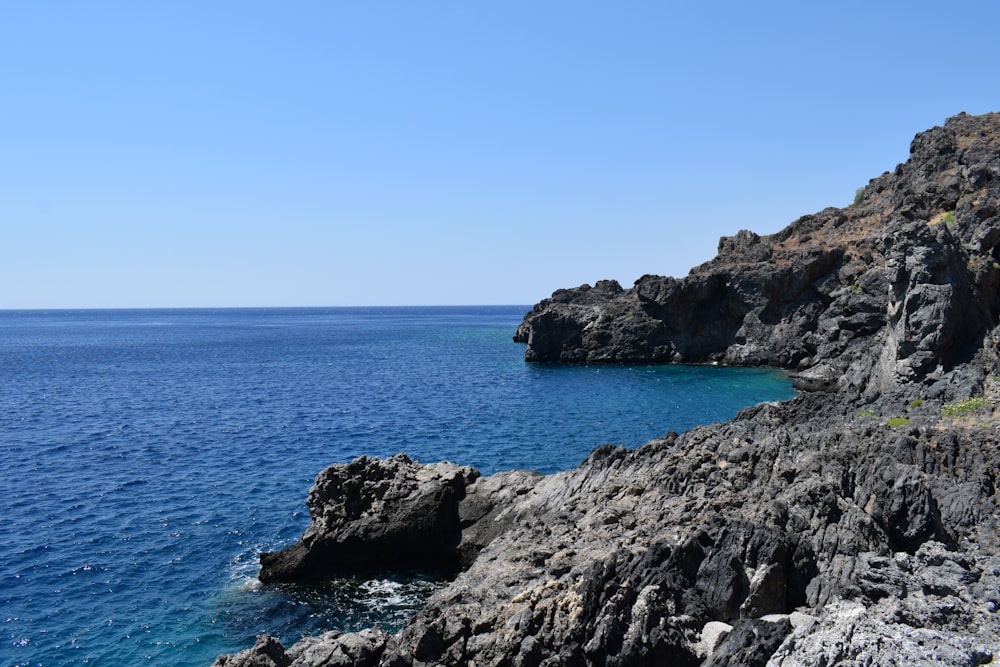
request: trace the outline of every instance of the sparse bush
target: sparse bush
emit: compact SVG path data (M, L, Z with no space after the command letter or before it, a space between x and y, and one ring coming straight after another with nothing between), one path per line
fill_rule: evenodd
M909 424L911 419L904 417L895 417L890 419L886 422L888 426L893 428Z
M856 190L853 202L851 205L853 207L859 206L862 202L867 192L867 186L862 186Z
M929 221L929 225L936 225L941 223L950 224L955 224L956 220L955 218L954 211L947 211L935 217Z
M909 403L909 407L910 409L914 409L919 407L923 405L923 400L918 398L913 400Z
M864 418L876 418L876 413L871 409L863 409L858 412L858 416Z
M943 405L941 409L943 416L951 418L959 417L971 414L979 410L987 405L987 401L985 397L977 397L964 400L957 403Z

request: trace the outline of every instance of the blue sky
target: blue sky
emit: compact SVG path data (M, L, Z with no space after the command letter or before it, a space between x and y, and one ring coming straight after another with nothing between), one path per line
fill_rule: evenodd
M615 2L251 2L50 2L0 3L0 308L530 304L561 288L613 277L627 286L644 273L680 275L714 255L718 238L745 228L771 234L805 213L850 203L857 187L906 159L913 135L959 112L1000 111L1000 70L996 42L1000 3L994 2Z

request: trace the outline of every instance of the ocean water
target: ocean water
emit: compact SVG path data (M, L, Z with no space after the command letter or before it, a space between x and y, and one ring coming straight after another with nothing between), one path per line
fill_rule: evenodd
M478 467L484 474L517 467L549 472L576 466L593 447L610 442L633 447L666 432L729 418L746 405L793 396L789 381L774 371L702 367L576 367L528 365L510 336L528 307L457 307L453 308L273 309L0 312L0 665L208 665L218 654L248 647L257 633L269 630L286 642L327 629L355 630L377 623L396 630L441 582L428 575L401 574L369 579L339 579L313 586L260 586L255 579L258 552L291 544L309 523L304 501L313 477L325 466L363 455L390 455L401 451L420 461L449 460Z

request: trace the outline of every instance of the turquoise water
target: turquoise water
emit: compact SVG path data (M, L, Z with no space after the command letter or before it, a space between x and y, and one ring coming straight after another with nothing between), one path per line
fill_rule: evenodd
M488 472L522 467L548 472L575 466L593 448L608 441L634 447L662 433L729 418L745 405L792 396L791 384L776 371L697 367L576 367L527 365L510 337L528 307L0 312L0 470L4 491L0 496L0 665L207 665L220 653L248 647L256 634L268 630L287 642L325 629L357 629L377 623L397 629L440 582L415 575L334 581L322 586L261 586L256 583L257 554L293 542L309 522L303 500L316 473L330 463L403 451L420 461L453 460Z

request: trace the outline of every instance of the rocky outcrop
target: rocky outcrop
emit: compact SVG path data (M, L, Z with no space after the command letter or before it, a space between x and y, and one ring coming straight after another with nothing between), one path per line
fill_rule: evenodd
M853 206L804 216L777 234L762 237L746 230L720 240L718 256L679 279L646 274L627 290L610 281L556 292L529 312L514 337L527 345L526 360L604 363L716 362L729 364L778 366L803 371L803 385L813 389L843 387L871 393L883 391L900 382L933 383L977 352L1000 312L1000 132L1000 113L976 117L963 114L914 138L909 161L871 181Z
M433 558L460 558L463 569L395 636L374 632L304 639L286 649L268 636L240 655L220 657L219 665L499 665L539 667L589 665L978 665L991 663L1000 651L1000 507L997 491L1000 445L998 325L1000 268L1000 115L960 116L915 138L909 162L872 181L856 206L809 215L769 238L743 232L720 243L720 256L680 280L647 276L627 290L612 282L557 292L528 315L519 330L529 359L586 362L710 361L789 366L814 390L786 402L747 408L731 421L657 439L634 451L602 446L573 470L545 476L508 472L485 478L447 463L421 467L405 458L390 476L372 459L337 469L338 489L358 478L395 493L361 493L363 511L347 512L346 491L309 494L314 524L329 514L332 535L354 535L346 525L373 517L368 535L420 496L415 478L448 488L446 549ZM311 525L302 542L329 541Z
M222 655L213 663L213 667L302 667L311 666L338 667L376 667L390 638L380 629L368 629L357 633L343 634L337 631L331 631L318 636L305 638L286 651L278 640L267 634L260 635L252 648L235 655Z
M281 551L261 553L260 580L265 583L308 579L367 569L455 568L458 563L458 549L461 539L459 504L466 494L466 489L480 474L471 468L445 463L422 466L401 454L385 460L362 457L344 465L333 465L322 471L309 491L307 502L311 519L310 525L297 543Z
M765 664L775 656L789 664L862 664L877 652L878 640L894 648L896 664L925 664L912 658L934 645L939 664L973 664L1000 649L997 472L1000 467L998 430L941 422L936 406L913 407L906 427L888 427L885 416L859 416L859 403L831 409L826 395L805 395L788 403L747 409L734 421L656 440L635 451L602 447L574 470L537 479L526 492L508 497L504 509L518 518L492 540L451 585L435 594L399 635L386 639L378 665L549 664ZM705 633L729 627L728 634L706 651ZM874 406L906 412L906 405Z
M926 542L914 554L898 553L890 557L870 553L852 561L850 576L859 588L860 595L854 599L840 599L825 606L819 617L806 617L770 656L767 664L776 667L830 664L888 666L902 663L939 666L992 664L998 649L995 615L1000 561L994 556L966 555L934 542Z
M332 465L319 473L306 499L312 521L297 543L277 552L261 553L259 579L265 583L298 581L367 570L381 571L428 570L453 571L472 562L482 548L500 534L518 517L509 510L513 499L529 491L540 476L528 471L502 472L483 480L477 470L445 462L423 466L401 453L388 459L361 457L349 463Z

